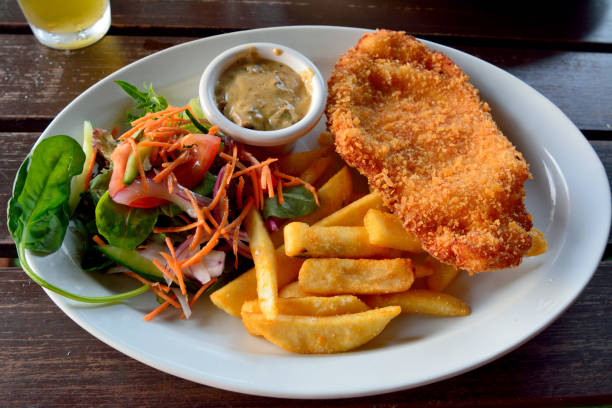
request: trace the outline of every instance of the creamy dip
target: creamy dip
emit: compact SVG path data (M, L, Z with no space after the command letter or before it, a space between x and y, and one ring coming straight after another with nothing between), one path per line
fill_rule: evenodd
M256 52L251 52L246 56L241 58L231 65L220 77L215 87L215 97L219 110L228 118L240 126L257 130L273 130L285 128L299 121L308 111L311 101L311 95L304 82L303 78L285 64L275 61L260 58Z

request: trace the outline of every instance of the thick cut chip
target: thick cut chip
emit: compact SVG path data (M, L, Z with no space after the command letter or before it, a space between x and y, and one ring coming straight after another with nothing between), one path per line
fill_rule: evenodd
M345 166L326 182L317 192L320 205L318 209L311 213L295 219L297 221L303 222L310 225L335 212L349 203L352 195L352 179L350 171L348 167Z
M215 305L229 314L239 317L242 304L248 300L257 299L257 287L254 267L234 280L211 294L210 299ZM343 168L322 187L318 191L321 207L327 205L330 207L321 212L321 208L306 216L310 222L325 221L328 211L341 208L345 199L349 199L352 189L352 184L350 173L347 168ZM280 246L276 251L277 267L278 265L277 276L278 286L281 287L296 279L302 263L301 259L286 256L284 246ZM366 206L361 205L352 207L361 212ZM340 220L355 218L349 214L345 214ZM368 201L364 204L375 204Z
M401 308L396 305L364 312L320 317L279 315L274 319L269 320L264 318L262 314L245 312L242 316L246 328L261 335L269 341L289 351L308 354L335 353L351 350L368 342L378 335L392 319L401 313Z
M323 297L310 296L297 298L282 298L278 299L278 310L281 315L314 316L331 316L352 313L357 313L369 310L369 307L365 303L355 296L349 295L341 295L343 296ZM255 313L260 314L261 310L257 300L245 302L242 307L241 314ZM261 335L255 327L250 326L250 319L245 319L243 323L251 335Z
M433 273L427 277L427 285L429 289L438 292L444 291L452 282L460 271L452 265L445 264L430 256L428 256L425 261L425 265L433 270Z
M518 265L531 245L532 220L525 208L525 182L529 177L528 167L522 155L502 133L493 120L487 103L483 102L466 74L443 53L431 50L424 44L402 32L380 31L364 34L356 46L340 57L329 81L329 96L326 111L329 129L335 136L336 150L350 166L357 168L368 180L373 189L382 195L386 205L419 240L425 250L443 262L474 272L501 269Z
M302 290L299 284L299 281L295 281L290 283L283 287L279 292L279 298L294 298L312 296L306 292Z
M296 176L301 174L315 161L329 152L329 148L325 147L319 149L289 154L280 157L277 163L280 170L285 173Z
M428 290L412 289L405 292L392 294L363 296L362 299L371 307L382 307L395 305L402 307L402 313L409 314L424 314L438 316L465 316L470 314L470 308L465 302L458 298L448 294Z
M242 304L247 300L257 299L257 284L255 268L252 268L240 276L211 294L210 298L214 305L223 310L227 313L236 317L240 317L240 312ZM303 260L299 258L288 257L285 253L284 246L280 246L275 252L277 267L277 281L278 287L282 287L297 279Z
M301 287L305 292L319 295L346 294L379 294L401 292L408 290L414 281L413 266L411 259L403 258L378 260L360 259L340 259L336 258L318 259L313 258L305 261L299 273L299 282Z
M255 266L256 277L257 293L261 309L264 316L269 319L273 318L278 314L277 303L278 294L277 271L277 265L275 251L274 247L259 213L257 209L251 209L245 220L245 225L249 240L249 246Z
M370 243L375 245L403 250L416 253L422 251L421 245L418 239L404 228L402 223L397 216L374 209L367 212L363 220L364 226L367 230Z
M284 231L286 255L290 256L336 258L393 258L401 255L400 251L371 244L368 238L368 233L364 227L354 226L333 226L325 227L315 226L309 227L306 223L292 222L285 226Z
M375 193L371 193L353 202L347 206L341 209L314 224L317 226L359 226L363 225L363 219L366 213L371 209L383 209L383 202L381 196Z

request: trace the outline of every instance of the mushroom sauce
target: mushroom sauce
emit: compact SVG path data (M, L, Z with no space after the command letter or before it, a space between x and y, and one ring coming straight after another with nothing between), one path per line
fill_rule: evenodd
M215 87L215 97L219 110L229 119L240 126L251 129L260 130L275 130L285 128L297 122L304 117L310 106L311 96L301 76L285 64L275 61L260 58L256 52L251 52L246 56L241 58L231 65L220 77Z

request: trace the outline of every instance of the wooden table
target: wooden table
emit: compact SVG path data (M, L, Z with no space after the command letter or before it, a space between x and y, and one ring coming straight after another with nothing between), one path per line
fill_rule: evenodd
M0 1L0 136L1 140L0 179L0 257L15 257L15 249L6 229L6 206L16 169L42 130L65 105L95 82L128 63L165 48L198 38L236 30L276 25L317 24L397 29L460 49L502 67L540 91L567 114L589 140L611 176L612 168L612 2L589 1L569 6L558 4L552 9L534 2L512 2L505 6L479 0L469 8L449 1L376 1L344 0L234 1L145 0L113 1L112 6L113 25L108 35L96 45L73 52L54 51L39 45L31 34L15 0ZM127 357L95 339L66 317L18 267L2 269L0 283L0 406L27 407L74 406L116 407L121 406L309 406L320 402L294 401L248 396L195 384L152 369ZM612 260L602 261L589 285L576 302L557 321L531 341L506 356L483 367L451 379L417 389L366 398L329 401L328 405L389 407L554 406L598 405L612 402Z

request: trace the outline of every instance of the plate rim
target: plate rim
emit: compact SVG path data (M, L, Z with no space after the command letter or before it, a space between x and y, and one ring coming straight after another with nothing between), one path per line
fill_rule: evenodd
M372 387L361 392L334 392L327 390L314 395L310 392L303 394L292 392L275 391L250 388L244 384L231 383L216 380L209 376L205 378L192 375L149 358L121 342L108 337L75 312L69 303L63 297L45 290L54 303L69 317L80 326L99 340L131 358L164 372L198 383L236 392L273 397L313 399L354 397L385 393L417 387L453 377L482 366L516 349L543 331L571 306L586 287L596 270L607 243L607 239L603 239L601 246L599 259L592 261L592 271L585 275L584 283L571 299L566 299L563 306L547 318L547 323L511 346L483 358L474 364L468 364L462 369L407 385L400 385L389 387ZM106 76L90 86L60 111L37 140L35 145L48 136L47 131L87 93L93 92L100 83L107 80L110 76L119 75L136 65L145 64L149 59L172 52L182 47L193 46L223 37L242 36L255 32L267 32L288 30L317 29L326 29L367 32L372 30L354 27L310 25L300 26L280 26L233 32L193 40L178 44L139 59ZM459 50L429 41L419 39L429 46L433 45L439 49L461 53L470 58L475 58L480 63L487 64L489 69L499 70L519 81L535 93L553 109L562 115L575 132L582 135L580 131L562 111L542 94L523 81L506 71L488 62ZM581 136L599 165L599 170L607 180L604 167L590 144ZM603 222L610 228L610 194L604 207L608 209L607 219Z

